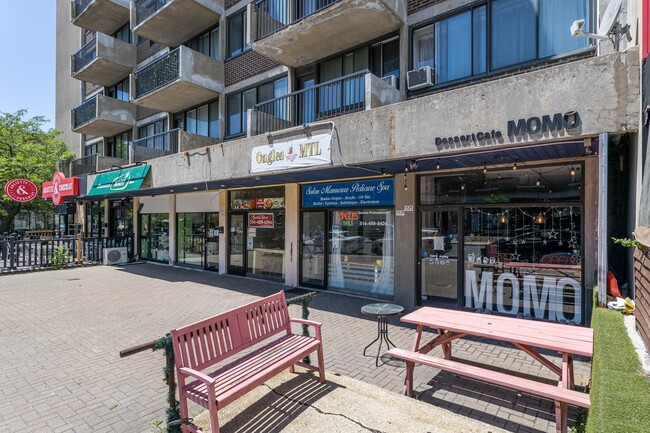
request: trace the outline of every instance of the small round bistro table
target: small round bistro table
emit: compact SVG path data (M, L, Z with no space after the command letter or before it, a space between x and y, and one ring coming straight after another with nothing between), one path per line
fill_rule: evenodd
M363 355L366 356L366 350L379 340L379 346L376 357L376 366L379 367L379 359L383 342L385 341L389 350L391 343L394 348L397 346L388 339L388 328L387 317L398 315L403 312L404 308L398 305L389 303L375 303L366 305L361 308L361 313L377 317L378 324L377 333L377 337L369 344L364 348Z

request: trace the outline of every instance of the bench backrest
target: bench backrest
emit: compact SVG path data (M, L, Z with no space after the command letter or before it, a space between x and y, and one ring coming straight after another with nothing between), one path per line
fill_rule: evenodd
M187 367L197 370L202 370L273 335L284 331L290 333L290 323L284 291L275 294L193 324L172 330L171 335L175 358L176 368Z

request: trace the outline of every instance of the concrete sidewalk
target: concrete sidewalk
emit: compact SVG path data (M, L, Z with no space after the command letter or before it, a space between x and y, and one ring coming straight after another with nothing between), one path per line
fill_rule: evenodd
M298 374L282 373L234 402L219 412L221 433L283 432L288 433L323 432L370 432L383 433L393 432L426 433L461 432L465 433L482 432L499 432L503 430L445 409L427 404L344 376L327 374L327 383L320 384L317 376L297 369ZM204 412L194 422L207 433L211 429L208 413Z
M0 394L0 430L12 432L94 432L152 432L156 421L164 420L167 388L163 380L164 356L159 352L142 352L121 360L119 350L162 337L171 329L223 312L282 289L282 284L148 264L119 267L103 266L0 276ZM482 383L425 367L416 367L414 377L415 391L427 410L442 408L490 426L514 432L555 432L553 402ZM366 384L379 386L399 399L405 368L386 365L375 366L374 354L364 357L361 350L377 336L377 321L360 313L360 307L372 301L323 292L312 303L310 319L322 322L327 373L350 377ZM474 339L462 339L454 343L454 357L516 372L521 375L554 380L552 373L520 351L499 343ZM407 348L412 344L414 328L401 324L395 316L389 320L390 339L400 347ZM575 366L578 386L586 384L590 370L589 363L580 360ZM301 308L293 305L290 310L292 317L301 317ZM561 362L555 354L544 353L555 363ZM569 416L573 420L576 412L572 409ZM442 356L437 348L433 353Z

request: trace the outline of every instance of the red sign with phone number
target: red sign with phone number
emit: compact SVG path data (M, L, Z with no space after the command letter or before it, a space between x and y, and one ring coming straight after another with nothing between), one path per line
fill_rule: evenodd
M250 213L248 216L248 227L265 228L274 228L274 213Z
M32 201L38 194L38 187L34 183L27 179L15 179L5 183L4 192L9 198L15 202L24 203Z

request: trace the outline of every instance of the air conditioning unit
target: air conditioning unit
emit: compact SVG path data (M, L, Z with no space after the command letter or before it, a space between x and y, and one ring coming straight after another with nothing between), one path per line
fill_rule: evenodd
M103 265L111 265L124 264L128 262L128 255L126 247L121 247L117 248L103 248Z
M397 89L398 87L399 80L397 76L392 75L388 75L381 78L382 80L391 86Z
M434 72L432 68L427 66L414 70L408 71L407 76L407 84L408 90L416 90L434 85L433 77L434 79Z

